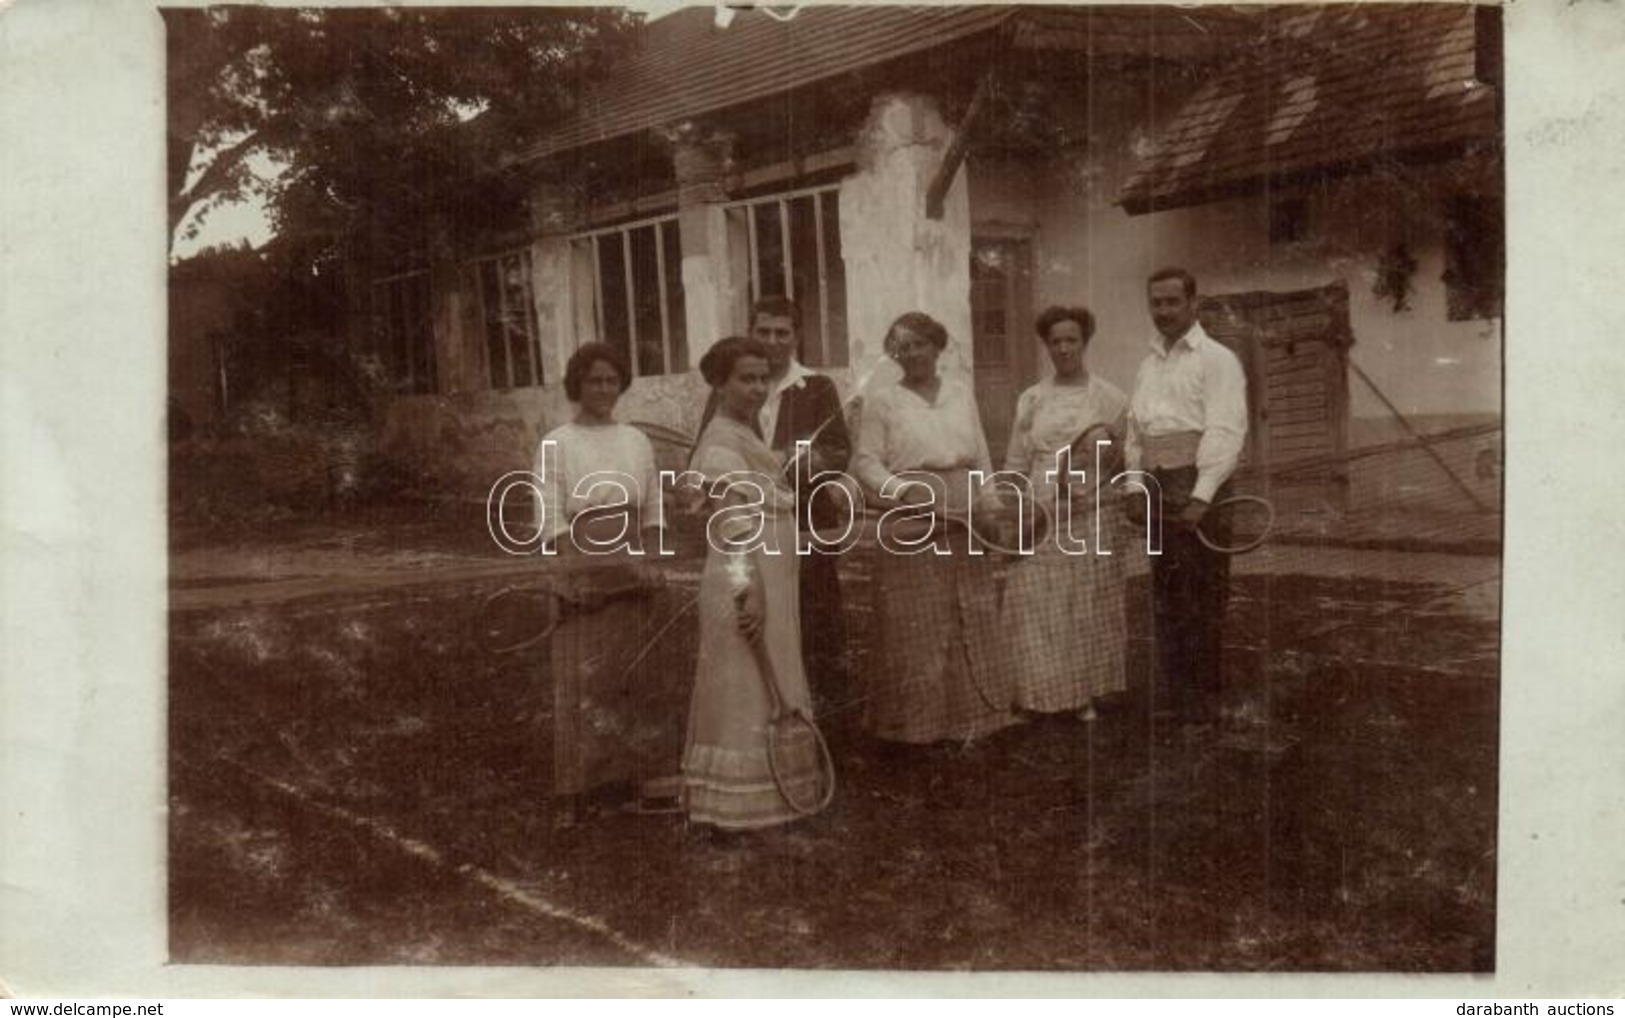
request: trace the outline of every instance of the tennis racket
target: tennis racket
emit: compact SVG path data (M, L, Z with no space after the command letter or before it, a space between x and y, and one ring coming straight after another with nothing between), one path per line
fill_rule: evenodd
M988 509L980 510L975 515L936 507L934 516L921 515L902 522L885 523L889 533L911 544L922 541L927 535L948 527L967 532L977 548L1011 557L1031 554L1050 534L1052 525L1050 511L1040 503L1030 503L1035 509L1019 521L1014 514L994 514L990 521ZM865 508L864 523L880 527L884 512ZM815 529L811 532L822 540L831 540Z
M486 597L476 613L473 627L475 643L488 653L499 655L518 653L542 643L550 638L563 620L570 615L591 613L620 598L646 593L652 589L650 581L639 579L605 589L565 593L534 585L513 585L505 587Z
M1125 467L1121 440L1113 429L1104 424L1094 424L1082 431L1070 444L1074 469L1096 472L1096 486L1109 481ZM1097 444L1105 446L1101 451L1099 470L1095 471Z
M1275 515L1273 504L1261 496L1239 495L1220 500L1213 504L1196 531L1197 540L1210 550L1225 555L1240 555L1257 549L1266 542L1274 525ZM1228 515L1227 534L1210 524L1220 513Z
M835 795L836 777L832 758L821 732L805 708L787 708L779 684L778 675L761 634L749 642L750 650L769 698L770 710L765 739L770 773L781 796L793 811L801 815L810 815L821 811L829 805ZM809 752L814 756L816 776L811 796L799 797L792 780ZM752 583L760 583L759 577L752 577Z
M946 522L966 529L979 547L1007 556L1017 556L1029 554L1048 538L1052 527L1052 517L1045 503L1035 497L1027 496L1023 501L1031 512L1019 513L1012 507L1004 507L991 511L984 509L974 514L951 511L943 513Z
M473 618L473 641L488 654L499 655L518 653L548 640L556 629L562 617L560 599L552 591L537 587L507 586L486 597Z
M759 639L752 643L752 652L770 697L771 711L766 731L767 752L770 771L780 794L793 811L802 815L810 815L821 811L829 805L835 794L836 777L832 758L821 732L805 709L787 709L778 688L776 673L764 643ZM799 799L792 780L809 751L815 755L816 777L812 795Z
M1024 477L1021 503L1028 511L1020 512L1009 502L984 505L974 511L945 505L941 499L931 505L929 515L922 509L920 516L885 524L898 539L913 543L944 527L951 527L967 532L977 548L1012 557L1029 554L1050 537L1053 526L1052 515L1046 503L1033 491L1030 481ZM903 504L890 501L885 509L864 508L864 522L878 527L888 510Z
M1268 539L1275 523L1275 512L1272 502L1260 496L1240 495L1219 500L1211 504L1203 520L1196 528L1196 540L1211 551L1230 556L1248 553L1262 546ZM1140 527L1146 526L1148 521L1136 498L1126 502L1130 521ZM1165 499L1161 518L1165 521L1182 510L1187 500Z

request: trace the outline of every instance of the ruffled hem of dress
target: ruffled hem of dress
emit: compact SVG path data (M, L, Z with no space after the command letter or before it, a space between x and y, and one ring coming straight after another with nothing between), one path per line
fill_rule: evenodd
M741 751L706 745L691 745L684 755L682 804L690 820L729 829L761 828L790 822L808 815L792 808L774 779L766 750ZM817 798L819 778L816 757L806 750L811 748L811 740L805 740L806 747L796 745L790 762L793 772L783 777L796 801L809 802Z

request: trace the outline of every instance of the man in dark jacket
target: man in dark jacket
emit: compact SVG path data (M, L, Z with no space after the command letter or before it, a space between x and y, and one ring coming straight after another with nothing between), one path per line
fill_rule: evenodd
M851 455L851 443L838 390L829 377L811 371L800 362L801 312L793 300L782 296L766 296L752 306L750 335L766 346L770 356L770 391L758 421L763 439L786 459L787 480L803 493L803 503L798 508L802 527L833 535L843 531L846 517L829 492L807 498L820 474L844 471ZM826 704L847 698L847 642L836 555L815 550L801 557L799 573L801 631L804 662L812 688ZM810 441L809 455L796 458L797 441ZM708 423L715 410L716 394L711 395L703 420Z

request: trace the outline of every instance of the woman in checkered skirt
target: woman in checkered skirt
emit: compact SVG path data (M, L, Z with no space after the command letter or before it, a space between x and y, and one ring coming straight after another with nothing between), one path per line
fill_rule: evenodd
M1125 689L1124 557L1116 537L1118 513L1100 512L1095 487L1117 470L1128 402L1123 392L1086 369L1085 351L1094 331L1094 318L1087 309L1052 307L1041 313L1034 326L1051 359L1054 374L1026 390L1019 398L1005 468L1027 474L1049 509L1057 532L1062 525L1061 499L1070 504L1070 534L1084 543L1061 544L1069 535L1055 532L1009 572L1002 613L1014 666L1014 704L1022 710L1050 713L1087 710L1094 699ZM1072 472L1084 471L1083 483L1057 476L1057 452L1072 446ZM1107 477L1097 477L1096 439L1110 439L1098 457Z
M1008 665L999 628L998 591L991 555L968 555L967 535L938 516L937 526L896 524L893 547L886 547L888 521L882 520L882 544L875 554L874 589L878 641L866 699L865 728L890 742L915 743L976 739L1013 723ZM945 328L926 314L913 312L901 316L888 331L884 348L903 370L902 381L866 399L851 467L869 497L885 505L924 501L929 486L937 508L964 510L969 495L966 482L970 470L990 471L990 456L970 386L964 379L939 376L936 361L949 342ZM902 553L903 542L926 542L951 550L943 555L917 543L918 553ZM905 478L919 483L899 486Z

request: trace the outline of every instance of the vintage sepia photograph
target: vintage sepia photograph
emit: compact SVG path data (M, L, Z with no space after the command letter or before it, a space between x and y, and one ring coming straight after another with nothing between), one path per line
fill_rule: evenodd
M1505 242L1502 8L1442 3L1245 5L703 5L647 13L622 7L171 7L163 9L167 147L167 925L171 964L253 966L495 966L996 972L1494 973L1498 966Z

